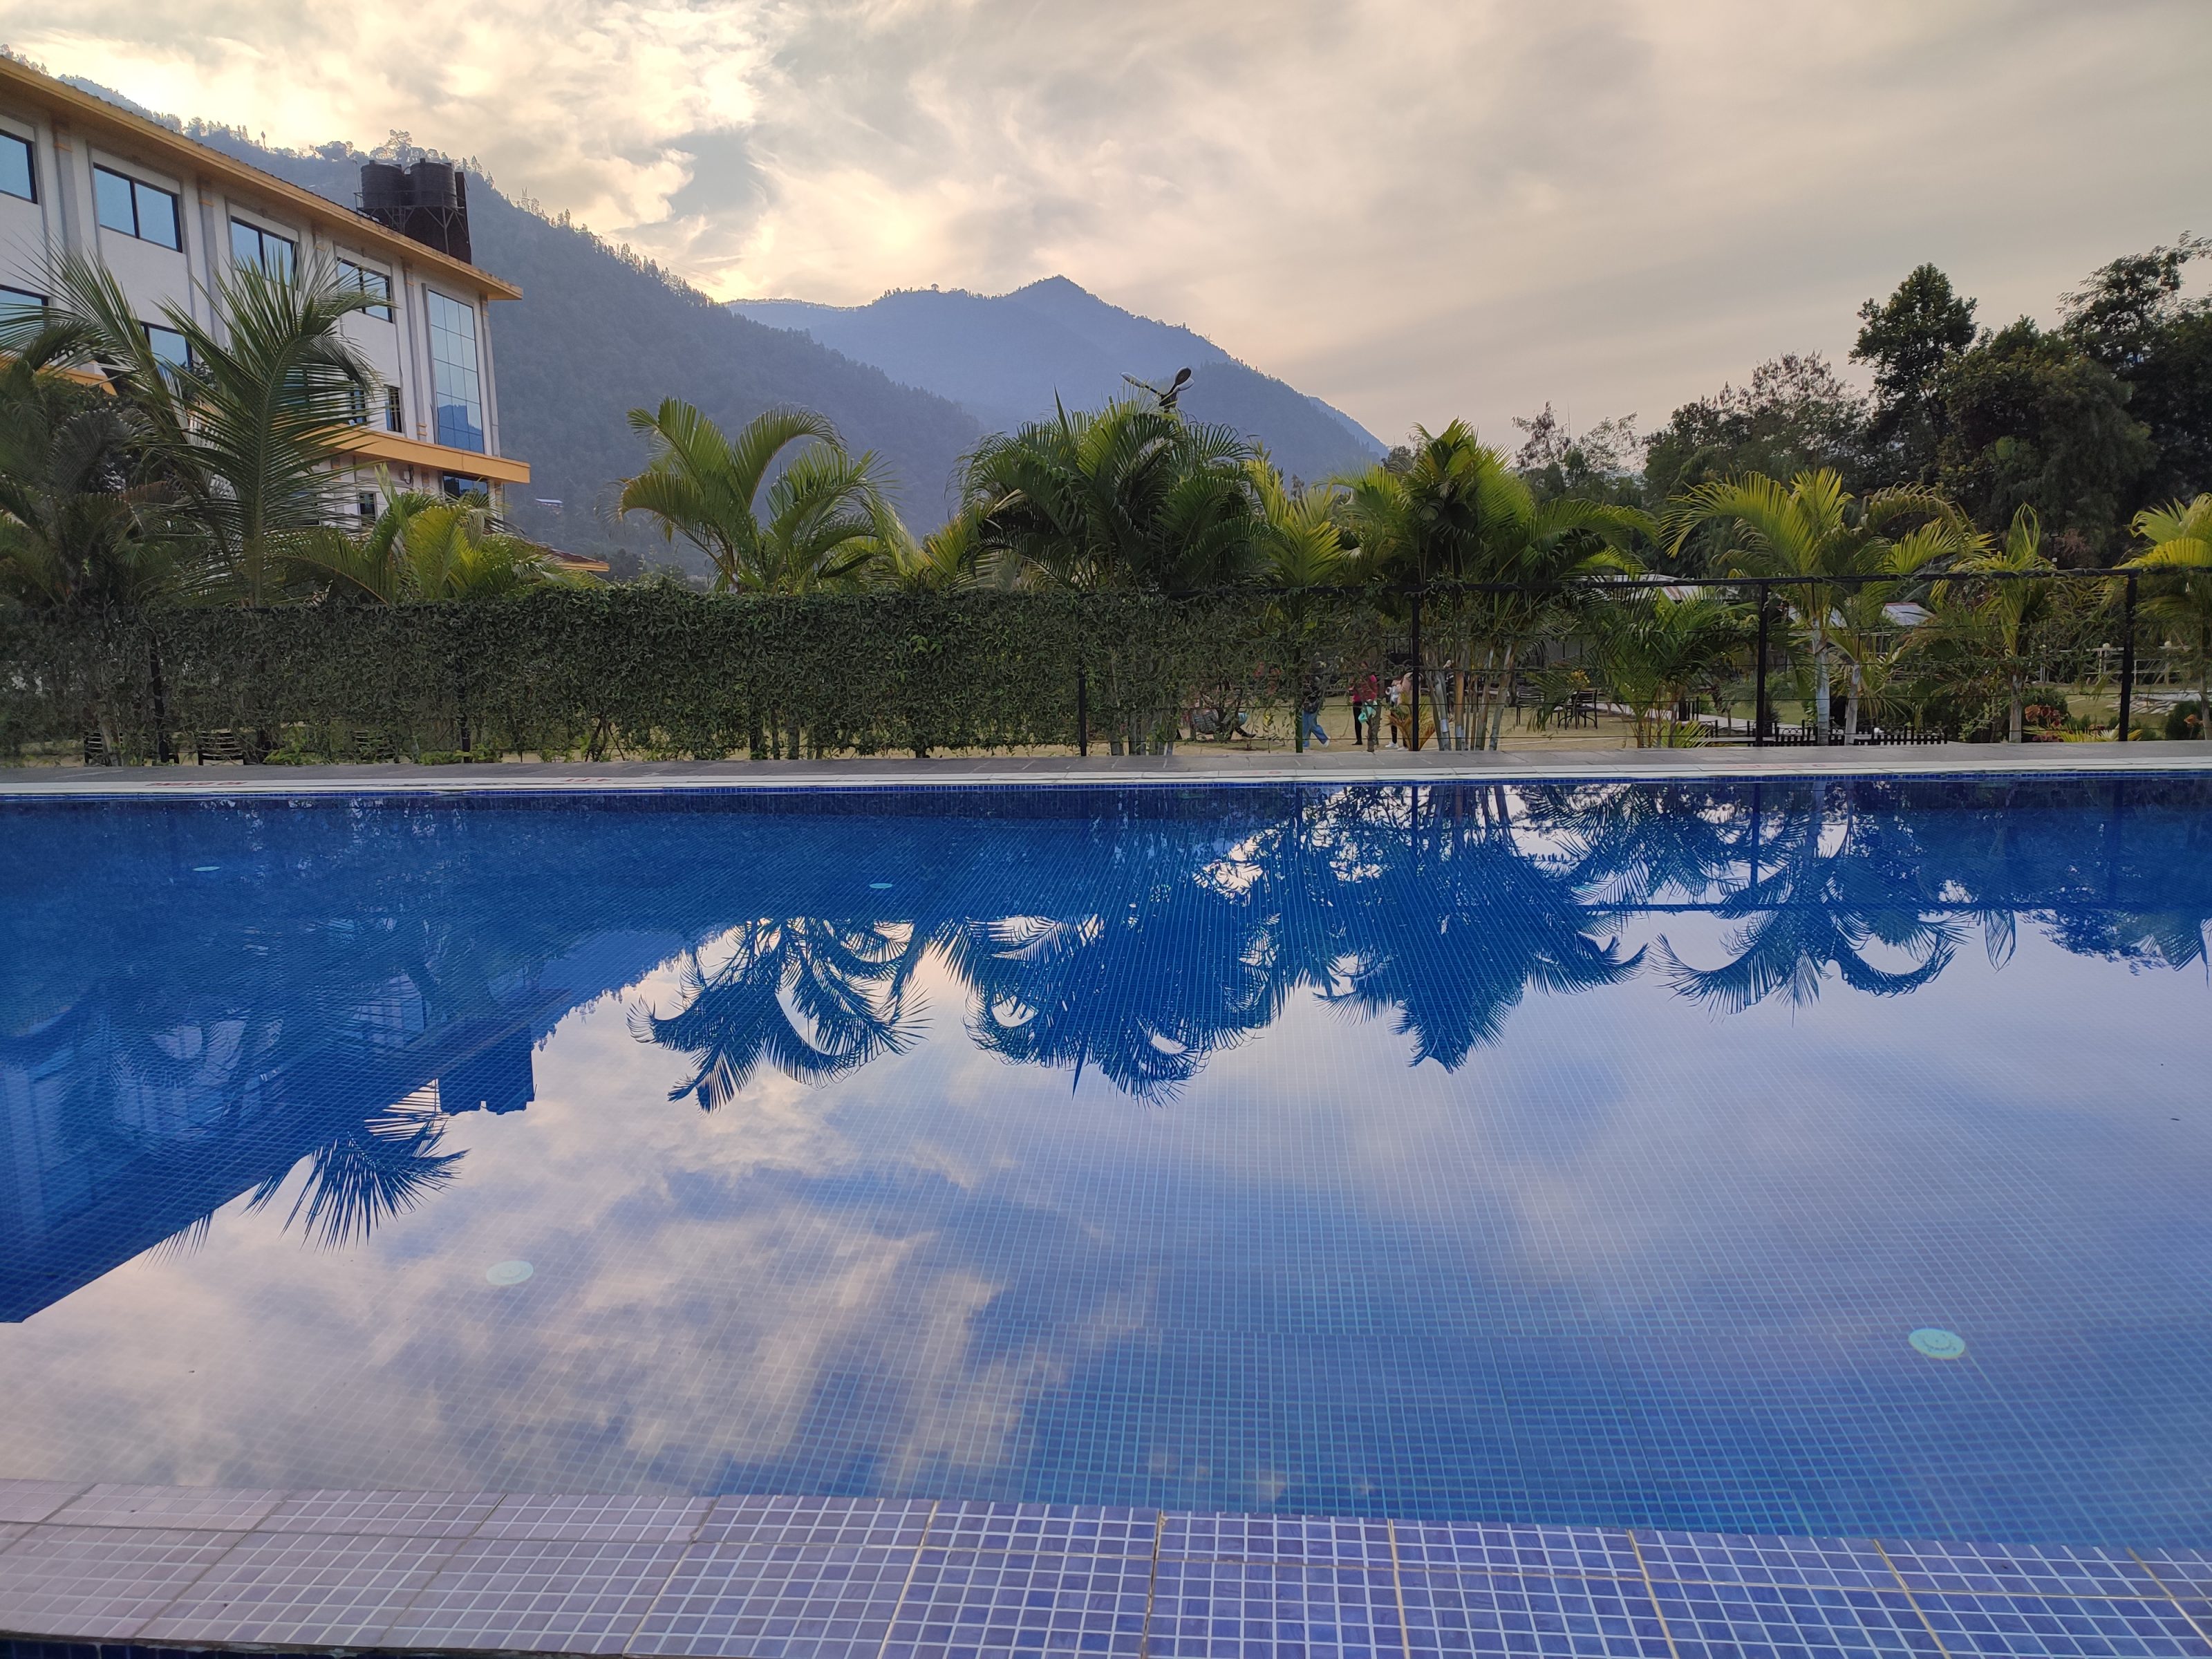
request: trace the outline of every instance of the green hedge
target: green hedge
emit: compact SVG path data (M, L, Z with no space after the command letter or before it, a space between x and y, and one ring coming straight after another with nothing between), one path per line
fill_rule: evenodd
M166 737L179 753L208 732L236 732L245 746L316 758L533 751L582 757L874 753L1069 744L1075 740L1078 664L1085 669L1093 744L1151 746L1191 704L1291 706L1303 673L1326 670L1334 679L1373 665L1399 630L1365 599L1045 594L832 595L771 599L708 597L671 586L546 591L513 599L394 607L321 605L255 611L186 610L112 617L0 616L0 750L78 744L94 733L125 759L153 758Z

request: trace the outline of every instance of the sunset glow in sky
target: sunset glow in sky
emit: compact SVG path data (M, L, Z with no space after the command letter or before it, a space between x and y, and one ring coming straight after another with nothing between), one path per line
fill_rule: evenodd
M1456 0L1122 1L1114 6L1019 0L492 0L414 13L319 0L0 0L0 40L55 72L87 76L157 109L240 125L276 144L377 143L392 130L482 164L499 186L641 248L716 295L862 302L889 287L940 285L995 292L1058 272L1131 309L1193 326L1261 368L1340 404L1385 437L1464 414L1496 438L1548 398L1578 426L1632 410L1643 425L1784 349L1848 350L1856 307L1923 258L1942 264L1990 322L2055 311L2057 295L2113 255L2212 228L2212 147L2205 140L2203 87L2212 83L2212 9L2199 0Z

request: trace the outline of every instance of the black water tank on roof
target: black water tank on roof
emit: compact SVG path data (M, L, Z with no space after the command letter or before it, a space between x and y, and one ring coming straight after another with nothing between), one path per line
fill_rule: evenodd
M398 166L389 162L368 161L361 167L361 207L364 214L384 223L398 226L398 219L410 202L410 192L406 174Z
M454 169L451 164L424 158L415 162L409 174L413 191L413 204L416 208L435 211L453 209L456 204Z

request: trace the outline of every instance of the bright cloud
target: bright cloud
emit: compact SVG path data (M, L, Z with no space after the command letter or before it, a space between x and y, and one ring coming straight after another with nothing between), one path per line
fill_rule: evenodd
M84 0L70 8L0 0L0 33L18 50L165 109L237 123L277 143L374 142L391 129L483 162L499 183L643 248L716 293L860 301L890 286L940 283L994 291L1057 270L1133 308L1189 324L1388 433L1465 412L1492 432L1549 398L1583 422L1633 409L1648 421L1780 349L1847 349L1856 306L1924 258L1943 264L1994 320L2037 309L2102 259L2205 225L2197 106L2212 52L2201 0L1556 0L1546 6L1364 0L1039 5L1033 0L726 0L718 4L485 0L424 30L325 0Z

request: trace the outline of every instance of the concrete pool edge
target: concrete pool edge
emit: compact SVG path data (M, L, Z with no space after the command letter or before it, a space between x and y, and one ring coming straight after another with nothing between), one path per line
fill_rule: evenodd
M1166 757L903 759L760 762L620 761L594 763L514 763L430 767L392 764L293 768L252 766L0 769L0 800L397 793L629 792L832 788L1260 784L1332 785L1602 781L1668 778L2070 776L2212 772L2212 742L2161 742L2124 744L1934 744L1899 747L1750 749L1509 750L1492 753L1259 755L1182 752Z
M137 1647L805 1656L826 1659L1052 1651L1158 1656L1270 1651L1587 1653L1666 1659L1747 1647L1962 1654L2212 1655L2212 1552L1729 1535L1635 1528L1200 1514L1157 1510L897 1499L239 1490L0 1480L0 1638Z

